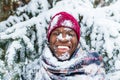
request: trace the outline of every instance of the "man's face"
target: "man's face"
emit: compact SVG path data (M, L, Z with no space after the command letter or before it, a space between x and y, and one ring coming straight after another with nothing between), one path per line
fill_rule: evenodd
M61 61L67 60L71 57L74 52L75 51L78 44L78 41L76 33L75 34L74 30L70 29L71 28L60 27L58 28L57 28L54 30L53 31L50 36L50 41L49 39L50 44L50 48L53 53L54 56L55 54L55 57L59 60L63 60Z

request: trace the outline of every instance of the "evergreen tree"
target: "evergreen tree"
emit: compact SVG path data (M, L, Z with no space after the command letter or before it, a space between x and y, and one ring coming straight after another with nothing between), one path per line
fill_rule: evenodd
M98 52L103 56L103 59L105 63L105 68L107 73L109 73L113 70L117 70L120 69L120 68L117 63L120 63L120 46L119 42L120 34L120 18L119 20L120 14L119 15L120 10L119 7L120 1L118 0L43 0L31 0L27 5L21 6L16 10L14 15L11 15L7 20L0 23L0 79L5 80L34 80L36 74L39 70L40 66L40 56L44 47L44 43L46 39L46 33L48 26L48 24L50 20L52 15L60 11L66 11L71 13L78 20L81 25L81 36L80 41L82 49L86 51L86 52L90 50L94 50ZM101 1L105 1L102 4ZM112 77L111 80L113 80Z

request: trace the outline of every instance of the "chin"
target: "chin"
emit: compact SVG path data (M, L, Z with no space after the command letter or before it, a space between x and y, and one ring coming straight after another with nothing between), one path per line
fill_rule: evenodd
M67 52L64 53L59 56L56 56L59 61L65 61L70 59L70 54Z

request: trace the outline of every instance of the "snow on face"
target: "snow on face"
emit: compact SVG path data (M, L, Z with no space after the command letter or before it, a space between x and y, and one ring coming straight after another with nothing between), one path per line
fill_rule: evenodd
M66 40L70 41L72 37L73 36L71 36L67 34L66 37L63 37L61 32L57 37L57 40L62 40L60 41Z
M67 52L66 52L60 56L57 57L61 60L66 60L70 58L70 54Z
M64 28L64 30L68 31L72 31L71 30L70 28Z
M65 37L62 36L62 33L61 33L57 36L57 40L62 40L60 41L66 40L70 41L72 38L72 36L68 34L67 33ZM69 28L64 28L65 31L68 32L66 31L71 31L71 29Z
M62 60L66 60L70 58L70 54L67 50L70 50L69 49L69 47L67 46L56 46L58 47L54 46L55 52L57 48L62 48L66 49L66 51L67 52L65 52L60 55L59 54L55 54L58 59Z

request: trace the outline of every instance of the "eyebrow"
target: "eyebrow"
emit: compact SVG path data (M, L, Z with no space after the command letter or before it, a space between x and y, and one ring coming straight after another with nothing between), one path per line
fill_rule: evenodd
M61 30L53 30L53 32L59 31L58 32Z

